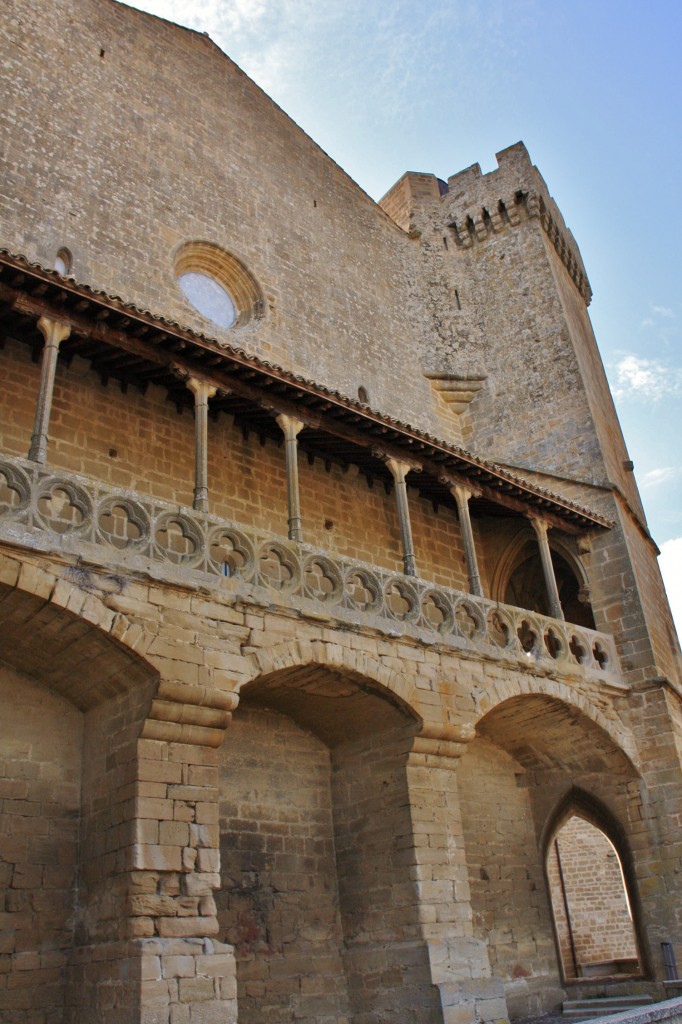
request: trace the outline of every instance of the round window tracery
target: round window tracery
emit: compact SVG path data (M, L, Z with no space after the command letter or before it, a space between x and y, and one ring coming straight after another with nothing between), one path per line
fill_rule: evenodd
M234 303L229 293L218 280L204 273L196 271L189 271L178 275L178 282L181 289L186 297L197 310L205 317L220 326L226 328L232 327L236 321L237 315Z
M264 304L262 293L254 277L237 258L214 244L206 242L189 242L180 249L175 259L175 270L177 282L185 297L198 313L214 324L225 329L240 327L263 316Z

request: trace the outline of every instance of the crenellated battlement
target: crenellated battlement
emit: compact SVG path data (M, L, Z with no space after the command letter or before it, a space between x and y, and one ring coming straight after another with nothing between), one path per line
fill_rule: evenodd
M458 247L468 249L527 221L538 218L547 236L587 305L591 302L592 292L577 244L538 170L532 163L524 144L520 142L496 154L498 168L484 175L479 164L475 164L450 177L446 183L432 175L410 172L404 175L380 202L384 211L409 233L418 233L418 210L427 204L439 203L444 214L443 219Z

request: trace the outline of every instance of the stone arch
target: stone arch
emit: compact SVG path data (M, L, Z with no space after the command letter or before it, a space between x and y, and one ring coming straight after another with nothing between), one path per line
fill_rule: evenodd
M537 696L557 701L570 707L587 719L608 736L615 746L619 748L627 758L635 772L639 774L641 767L640 757L633 736L616 716L609 717L583 693L576 690L573 686L548 677L540 677L529 674L510 674L506 678L497 681L494 686L483 692L474 693L477 716L473 726L478 730L485 718L507 702L516 698L530 698Z
M255 655L257 671L240 688L240 701L220 753L222 891L217 894L219 938L235 946L240 1022L282 1024L292 1017L314 1024L324 1004L329 1018L378 1020L433 1004L433 1019L439 1019L426 946L420 932L415 886L404 851L412 836L406 759L422 720L397 691L399 681L376 660L331 644L291 641ZM378 971L383 981L378 990L374 982Z
M612 817L625 821L636 833L641 781L623 731L586 700L555 680L519 677L498 687L476 725L476 735L461 757L458 773L464 837L471 892L475 936L489 947L493 972L503 981L511 1018L557 1009L565 994L545 873L546 849L545 824L570 787L578 787L609 808Z
M606 804L592 793L572 784L547 818L540 841L544 852L545 877L553 910L555 938L564 978L575 978L579 973L573 932L570 921L571 908L567 897L565 875L566 867L556 846L557 837L570 822L582 821L607 840L618 859L625 905L630 911L631 937L625 937L625 945L634 947L629 952L629 959L637 958L637 965L627 964L618 967L616 972L652 976L652 970L648 948L644 939L643 916L631 847L626 832L618 818ZM606 905L599 908L602 919L608 909ZM604 880L597 878L596 885L605 889ZM594 971L587 977L600 977L600 973ZM610 881L613 889L613 868ZM591 896L587 891L585 901ZM580 871L580 862L575 868ZM569 848L569 856L574 852Z
M254 666L252 674L240 684L240 690L259 677L275 672L315 665L332 671L366 680L374 684L379 691L384 690L390 693L413 714L418 714L414 708L415 686L407 676L399 673L364 652L336 643L321 641L290 640L260 650L254 654Z
M0 691L6 711L0 718L0 790L13 796L0 849L0 888L7 888L7 903L13 908L6 925L5 945L12 979L13 1019L19 1024L45 1019L64 1022L82 1017L74 1002L84 998L83 985L71 983L78 948L94 942L120 940L126 925L126 885L123 854L133 841L133 823L122 819L121 810L135 776L136 747L158 683L158 672L134 649L144 633L126 618L109 609L94 584L107 579L85 570L65 568L62 578L28 561L0 555L0 628L4 641L0 655ZM22 971L23 961L34 959L36 970Z
M14 640L3 648L2 658L11 665L38 678L43 684L73 701L83 712L103 701L147 683L158 674L142 653L151 641L143 627L130 621L125 614L110 609L103 598L106 593L119 593L123 583L118 577L70 566L59 576L27 561L0 554L0 624L8 636L10 629ZM62 657L68 650L68 663Z
M508 600L508 588L513 575L529 556L534 559L538 585L544 596L544 581L541 574L540 559L537 542L532 530L528 527L520 530L509 542L498 559L491 577L490 592L492 599L503 603L512 604L516 602ZM550 548L559 558L575 582L575 586L567 575L565 584L570 585L570 600L575 612L580 610L576 605L577 600L583 607L586 614L575 616L570 614L570 608L564 608L568 621L575 621L575 624L595 628L593 615L589 601L591 590L589 579L583 562L565 541L555 533L551 532L547 536ZM557 581L561 592L562 588L561 574L557 572ZM566 601L566 594L562 594L562 598ZM528 610L542 610L536 607Z

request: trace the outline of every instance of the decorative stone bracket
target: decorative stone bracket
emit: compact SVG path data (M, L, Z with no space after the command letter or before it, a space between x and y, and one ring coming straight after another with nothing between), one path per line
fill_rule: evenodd
M231 712L238 706L238 694L199 686L193 686L177 682L162 680L152 703L142 734L142 738L217 747L222 743L223 734L231 718Z
M457 766L457 760L464 752L475 735L475 728L471 725L456 726L444 724L424 723L419 733L415 736L409 756L409 764L413 766L436 767L454 770Z
M458 415L464 412L484 385L488 374L476 374L460 375L449 373L425 372L424 376L430 381L434 390L450 411Z

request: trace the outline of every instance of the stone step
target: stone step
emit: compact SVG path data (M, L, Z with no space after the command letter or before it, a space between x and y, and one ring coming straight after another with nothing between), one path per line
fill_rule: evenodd
M622 995L624 996L600 997L564 1001L562 1008L564 1017L575 1019L580 1018L584 1020L623 1012L653 1003L652 997L648 995Z

